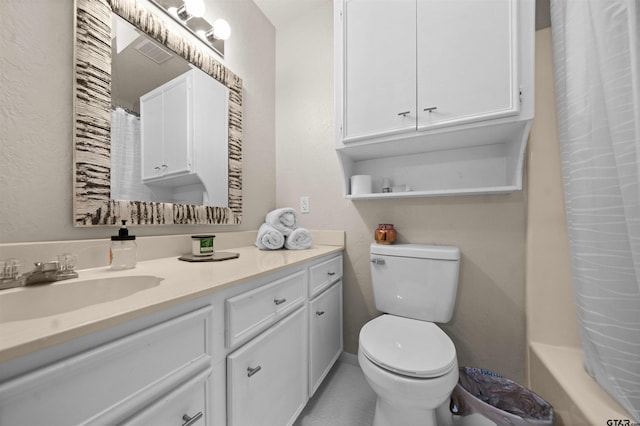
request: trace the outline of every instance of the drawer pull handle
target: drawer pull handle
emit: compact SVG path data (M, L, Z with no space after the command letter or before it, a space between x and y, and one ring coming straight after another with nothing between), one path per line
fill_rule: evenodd
M283 299L274 299L275 306L276 305L280 305L286 302L286 298L281 298Z
M317 311L316 314L317 316L321 316L325 314L325 311Z
M247 370L247 376L250 377L252 376L261 370L261 366L259 364L258 366L254 368L248 367Z
M329 277L330 276L333 276L337 274L334 272L328 272Z
M405 117L410 114L411 111L404 111L399 113L396 115Z
M377 265L384 265L386 260L378 258L373 258L375 259L371 259L371 262Z
M184 422L182 426L191 426L201 418L202 418L203 414L202 412L199 412L192 417L191 417L186 414L182 416L182 420L186 421Z
M438 109L436 108L438 107L427 107L429 108L425 108L424 111L427 112L432 112Z

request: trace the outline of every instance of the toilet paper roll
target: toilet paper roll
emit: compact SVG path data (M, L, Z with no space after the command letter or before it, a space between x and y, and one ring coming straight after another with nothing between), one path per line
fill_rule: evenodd
M351 178L351 195L371 194L372 190L372 179L371 175L352 175Z

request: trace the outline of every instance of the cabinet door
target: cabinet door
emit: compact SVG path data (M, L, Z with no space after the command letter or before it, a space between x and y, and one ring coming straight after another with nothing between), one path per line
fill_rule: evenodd
M416 130L416 59L415 55L416 45L416 5L415 0L346 0L344 6L343 23L344 45L344 100L343 139L346 141Z
M310 377L309 388L309 394L312 396L341 353L343 348L342 329L342 280L338 282L309 303L309 325L310 329L309 362L309 373Z
M173 84L167 86L164 91L164 121L163 125L164 133L164 163L166 166L164 172L165 177L189 172L191 168L191 149L192 133L190 104L189 99L192 86L192 79L189 74L185 74L173 80Z
M519 113L519 93L516 69L516 38L517 0L417 0L418 104L418 129L458 124Z
M161 165L164 164L164 157L163 142L164 138L163 129L163 114L164 116L163 96L161 91L156 91L141 97L141 157L142 180L150 179L159 177L162 172Z
M291 425L307 402L307 374L305 328L305 309L301 308L227 357L227 414L229 426L250 426L261 425L280 426Z

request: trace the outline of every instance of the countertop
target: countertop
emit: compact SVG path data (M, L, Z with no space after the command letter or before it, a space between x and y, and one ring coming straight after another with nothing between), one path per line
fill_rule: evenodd
M78 279L57 282L45 286L62 286L73 281L122 276L151 275L164 278L159 285L117 300L96 304L60 314L25 320L0 323L0 362L4 362L120 324L222 290L301 263L342 251L344 246L315 245L307 250L290 250L262 251L253 246L228 249L222 251L240 253L240 258L219 262L183 262L174 257L138 262L136 268L122 271L113 271L108 268L100 268L80 270ZM0 296L16 292L32 292L34 298L38 298L38 287L24 287L16 289L2 290Z

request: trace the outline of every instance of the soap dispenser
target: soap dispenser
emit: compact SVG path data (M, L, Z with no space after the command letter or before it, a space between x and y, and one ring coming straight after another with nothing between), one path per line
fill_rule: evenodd
M137 260L136 255L136 248L137 248L134 235L130 235L126 226L126 220L122 220L122 225L117 235L111 236L110 261L111 269L118 270L135 268Z

